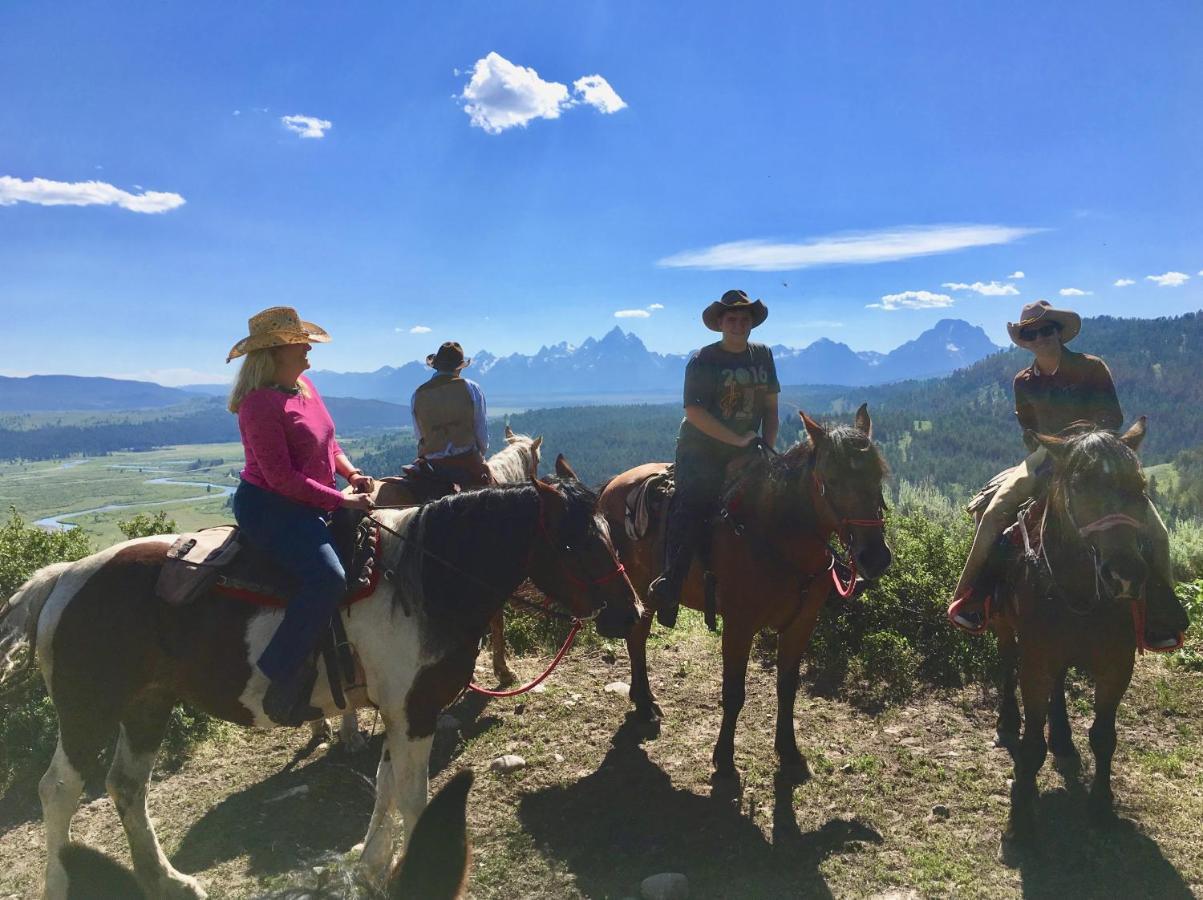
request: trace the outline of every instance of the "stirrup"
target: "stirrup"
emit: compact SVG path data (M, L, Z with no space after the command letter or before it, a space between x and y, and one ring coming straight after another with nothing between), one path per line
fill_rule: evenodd
M1150 636L1147 631L1142 637L1142 645L1145 650L1156 653L1170 653L1182 648L1185 641L1185 636L1184 632L1166 633L1155 641L1150 641Z
M671 585L667 576L662 574L649 585L648 596L656 603L656 618L661 626L671 629L675 627L679 610L679 590L677 596L672 596Z
M988 595L985 599L980 612L980 621L975 621L964 610L965 605L974 599L974 592L969 590L954 598L947 610L947 617L952 625L969 634L977 636L985 633L988 629L991 613L992 595Z

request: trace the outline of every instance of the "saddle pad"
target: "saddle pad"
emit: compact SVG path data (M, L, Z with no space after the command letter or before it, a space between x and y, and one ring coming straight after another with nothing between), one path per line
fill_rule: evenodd
M675 488L671 466L666 472L649 476L641 482L627 495L624 522L625 533L633 541L641 540L646 534L653 519L661 511L667 507L667 501L672 495Z
M238 554L240 547L236 526L218 526L197 532L180 535L168 551L156 583L155 594L169 605L187 605L210 588L224 567L228 566Z

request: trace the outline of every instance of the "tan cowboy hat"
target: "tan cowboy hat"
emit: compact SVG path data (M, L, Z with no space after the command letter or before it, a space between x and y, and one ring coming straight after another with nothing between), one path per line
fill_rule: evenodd
M430 354L426 357L427 366L440 370L454 370L459 371L471 364L471 358L465 358L461 345L457 342L449 341L442 344L436 353Z
M1080 331L1081 317L1073 311L1054 308L1047 300L1040 300L1023 306L1019 323L1008 323L1007 328L1012 341L1023 347L1019 334L1022 329L1054 322L1061 326L1060 336L1063 344L1072 340Z
M751 301L743 290L727 290L720 299L709 304L703 312L702 319L707 328L713 331L721 331L721 319L723 314L729 311L746 310L752 313L752 327L755 328L764 322L768 314L767 308L761 300Z
M231 349L226 362L255 350L301 343L322 343L331 341L328 333L317 325L301 320L295 309L281 306L266 309L251 317L248 322L249 335L241 340Z

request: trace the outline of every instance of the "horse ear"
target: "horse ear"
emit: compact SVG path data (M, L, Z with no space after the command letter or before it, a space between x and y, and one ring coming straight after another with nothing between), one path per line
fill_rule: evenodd
M1120 440L1134 452L1138 451L1139 447L1146 435L1147 429L1147 417L1142 414L1136 421L1124 434L1120 436Z
M507 422L504 427L504 436L507 442L512 440L516 436Z
M1025 429L1024 436L1024 441L1027 446L1034 448L1038 446L1043 447L1055 463L1060 463L1066 455L1066 441L1056 436L1040 434L1032 429Z
M812 419L804 412L799 409L799 415L808 434L812 443L817 446L827 438L827 432L821 425Z
M579 480L579 478L562 453L557 455L555 462L555 468L556 474L562 478L568 479Z
M868 412L868 402L861 404L856 413L855 420L855 427L872 440L872 424L870 416Z

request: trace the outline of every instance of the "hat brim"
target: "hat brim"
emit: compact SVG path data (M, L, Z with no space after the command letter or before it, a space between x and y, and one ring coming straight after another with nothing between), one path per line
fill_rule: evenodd
M768 311L764 303L759 299L750 303L733 305L715 301L705 308L702 314L702 319L707 328L713 331L721 332L721 318L724 313L729 312L749 311L752 315L752 328L759 326L767 319Z
M325 343L331 340L329 334L322 328L310 322L300 321L302 331L284 330L272 331L246 337L235 344L227 357L227 363L252 351L296 344L309 343Z
M437 368L435 362L436 354L429 354L426 358L426 364L432 368ZM462 362L458 364L456 371L459 371L469 366L472 362L471 358L465 358Z
M1081 326L1081 317L1075 312L1048 307L1039 316L1024 320L1018 323L1007 323L1008 334L1013 342L1020 347L1028 345L1020 339L1019 334L1022 329L1052 321L1061 325L1061 340L1062 344L1068 343L1079 334Z

